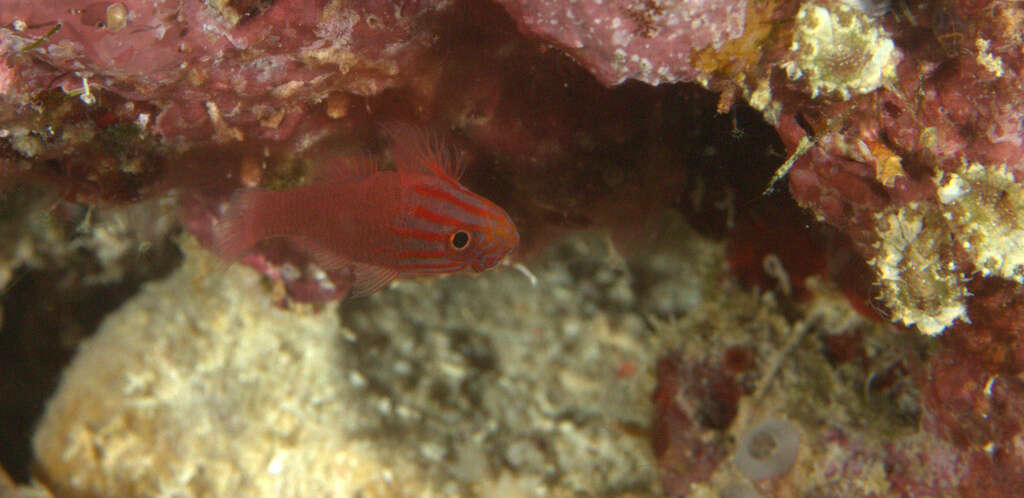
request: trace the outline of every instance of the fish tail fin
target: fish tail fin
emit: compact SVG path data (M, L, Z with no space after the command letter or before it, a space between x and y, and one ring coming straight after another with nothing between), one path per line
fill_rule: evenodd
M234 261L239 259L252 249L263 237L258 223L263 205L262 199L266 193L259 189L249 189L240 191L234 194L224 215L215 226L214 246L217 253L226 259Z

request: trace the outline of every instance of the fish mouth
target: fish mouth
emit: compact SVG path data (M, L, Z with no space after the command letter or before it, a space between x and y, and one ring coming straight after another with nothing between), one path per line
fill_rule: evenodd
M471 265L472 269L476 272L482 272L494 266L501 260L503 256L496 257L492 256L493 257L487 257L481 260L473 262Z
M508 251L505 252L480 259L482 260L475 261L470 265L473 270L479 273L496 266L507 255Z
M520 241L520 237L517 229L512 221L505 215L503 222L492 222L488 223L492 240L498 248L503 250L497 258L499 260L517 247Z
M497 265L501 261L518 246L520 239L518 232L514 225L509 220L506 224L494 223L490 225L491 235L489 239L480 249L485 256L471 263L470 266L475 272L482 272Z
M503 238L506 243L507 251L498 258L499 260L504 257L513 250L518 247L520 241L520 237L517 229L516 229L514 225L504 231Z

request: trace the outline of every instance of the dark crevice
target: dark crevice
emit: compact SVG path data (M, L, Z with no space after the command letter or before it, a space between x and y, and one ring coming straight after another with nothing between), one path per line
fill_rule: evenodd
M147 258L127 269L125 279L110 285L90 285L82 281L81 267L88 265L58 266L32 270L19 269L0 299L4 319L0 328L0 412L0 464L18 482L28 481L32 455L31 436L48 400L54 392L60 380L60 374L69 362L80 343L94 333L104 317L138 292L144 282L168 274L182 259L175 244L168 242L147 252Z

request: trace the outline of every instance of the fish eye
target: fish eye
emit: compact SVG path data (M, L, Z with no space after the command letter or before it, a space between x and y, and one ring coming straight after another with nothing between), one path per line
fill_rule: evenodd
M450 244L452 248L456 250L460 250L464 249L468 246L471 239L470 235L467 231L460 230L453 233L450 237Z

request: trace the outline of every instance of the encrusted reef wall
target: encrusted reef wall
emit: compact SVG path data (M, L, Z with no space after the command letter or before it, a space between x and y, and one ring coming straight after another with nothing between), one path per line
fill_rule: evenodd
M332 298L333 282L288 243L263 244L237 269L200 275L197 247L171 280L152 285L107 321L68 373L36 440L42 478L57 491L105 494L103 473L78 476L60 465L140 464L117 472L132 493L249 491L237 476L260 469L300 473L283 447L290 436L315 440L332 454L356 454L364 472L333 489L308 472L310 490L477 494L506 489L599 493L736 494L952 494L1005 497L1024 486L1024 188L1024 5L1014 1L851 1L508 0L474 1L132 0L113 2L5 0L0 7L0 226L0 281L4 286L3 355L46 359L3 363L51 388L60 367L110 310L178 263L177 228L208 249L233 191L244 187L289 188L314 181L317 166L357 151L386 156L384 125L405 122L444 135L467 159L466 185L507 210L523 238L511 261L534 267L548 248L578 228L605 230L625 265L593 264L544 290L552 307L574 292L597 311L570 342L562 325L520 323L514 313L465 319L478 304L459 297L459 279L406 283L367 300L343 305L341 313L283 311ZM287 388L263 373L250 378L233 423L213 393L235 356L199 355L201 341L231 341L235 325L267 340L253 368L265 373L278 360L313 394L321 368L337 381L323 403L312 394L260 428L243 423ZM262 459L178 453L172 442L196 435L178 419L189 408L147 403L171 399L147 386L187 389L209 432L234 440L250 435ZM3 462L20 481L28 479L28 433L46 388L28 396L18 374L4 380L2 395L19 464ZM530 308L535 290L509 269L478 282L481 299ZM703 254L704 243L718 256L699 260L724 271L684 275L660 268L651 248ZM556 369L531 372L526 358L500 359L478 351L516 351L525 344L554 363L556 343L582 355ZM539 408L524 421L497 410L488 381ZM424 368L439 376L429 388L411 381L419 372L382 375L377 364ZM158 295L172 296L195 325L172 327ZM683 216L691 228L668 230L656 221L667 210ZM103 365L103 353L138 368L135 378ZM106 425L64 418L78 402ZM379 397L343 409L336 402L365 392ZM175 464L142 466L145 447ZM162 351L165 363L139 368L147 351ZM616 373L589 370L597 357L612 362ZM98 384L121 391L77 399ZM166 344L177 333L216 338ZM438 419L403 419L399 406ZM330 417L352 423L328 437ZM576 396L604 400L590 413ZM126 426L150 439L119 439ZM359 426L384 412L391 424ZM303 338L281 336L290 319ZM599 315L634 317L604 326ZM247 313L280 325L260 329ZM623 381L622 400L606 393ZM616 469L603 482L595 469ZM96 353L117 343L126 351ZM322 350L310 343L343 342Z

